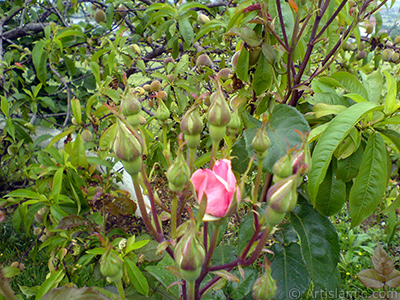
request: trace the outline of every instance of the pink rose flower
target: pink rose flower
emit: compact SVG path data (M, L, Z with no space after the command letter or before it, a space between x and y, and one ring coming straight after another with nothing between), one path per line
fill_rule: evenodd
M234 175L231 166L231 161L227 159L217 160L212 170L208 169L200 169L192 174L191 180L197 193L197 198L200 203L204 193L207 197L207 202L206 213L218 218L224 217L227 213L230 207L236 190L237 201L240 202L240 192Z

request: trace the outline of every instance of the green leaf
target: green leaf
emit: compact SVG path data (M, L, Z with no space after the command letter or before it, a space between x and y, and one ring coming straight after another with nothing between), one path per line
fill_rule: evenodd
M337 80L348 92L358 94L362 96L363 98L368 99L368 94L365 88L355 75L351 74L347 72L342 71L332 74L331 77Z
M287 245L283 246L276 242L270 249L274 252L274 256L271 267L272 272L272 276L277 282L277 291L274 300L291 300L302 299L302 296L308 288L310 283L310 278L308 274L306 266L302 257L300 244L294 243L290 243ZM292 293L296 290L296 294Z
M386 97L384 103L384 112L387 116L394 112L395 108L397 89L396 83L394 78L391 74L386 71L382 72L384 73L387 83L387 92Z
M73 154L71 158L71 163L76 167L80 167L87 168L88 166L88 162L86 156L84 144L83 140L80 134L77 134L76 139L73 145Z
M245 26L240 27L242 28L235 27L230 29L227 33L228 34L232 34L232 33L238 36L243 39L243 41L251 47L255 47L260 46L263 40L251 29Z
M254 92L255 90L257 96L261 95L263 93L268 89L270 88L272 83L274 70L268 62L264 55L263 54L259 56L259 57L255 73L254 74L253 84Z
M77 124L81 124L82 120L82 114L80 102L77 98L73 98L71 101L71 106L72 112Z
M9 116L9 110L7 97L6 99L4 96L0 96L1 102L1 109L4 115L7 117Z
M351 189L349 201L352 220L351 223L351 227L354 227L358 225L366 218L375 211L382 199L385 191L387 179L386 150L383 139L380 134L374 133L369 138L362 160L360 170Z
M400 134L397 132L393 130L389 129L385 129L383 130L379 130L380 134L381 132L382 137L389 141L390 143L394 145L397 150L399 153L400 151ZM396 150L396 149L392 149L395 150ZM393 146L391 147L393 148Z
M40 81L44 84L46 83L47 77L47 69L48 51L45 51L44 48L45 44L45 40L39 40L41 41L37 42L32 51L32 60L36 71L36 75Z
M277 105L273 110L270 121L267 126L266 130L270 140L271 145L268 151L268 154L263 163L263 170L273 173L272 169L274 164L283 156L287 154L287 150L296 146L299 148L303 142L298 132L305 134L309 132L310 128L307 121L305 120L304 115L300 113L297 109L288 105Z
M240 51L240 52L237 63L236 72L237 75L239 79L245 82L249 81L248 80L249 74L248 75L249 65L249 52L243 47Z
M190 23L188 15L184 15L179 17L179 31L181 34L186 44L191 45L193 41L194 37L194 33L193 31L192 24Z
M348 157L344 159L338 160L336 173L336 177L346 182L350 182L351 180L357 176L361 163L365 147L365 143L361 143L357 151Z
M125 266L130 280L133 285L138 292L146 296L148 295L149 290L149 286L146 278L136 265L136 264L129 259L130 258L125 258L124 263Z
M336 267L339 260L340 248L337 233L334 227L328 218L323 216L318 212L307 202L303 199L291 214L290 221L292 225L299 235L302 254L310 277L314 282L314 284L320 288L328 287L328 283L325 278L332 276L337 271ZM324 277L320 275L324 273Z
M64 269L60 269L60 270L53 273L44 281L37 292L35 300L41 300L47 292L58 285L58 284L63 278L65 274ZM46 298L49 299L53 299L51 298Z
M166 266L174 266L175 264L174 260L168 255L167 255L155 266L148 266L144 269L148 272L154 277L166 288L167 288L173 283L178 279L170 272L166 269ZM177 297L178 297L179 293L178 286L174 285L168 289L170 293L171 293Z
M22 189L18 189L20 190L15 190L7 194L5 197L18 197L25 198L38 199L40 198L39 194L30 190Z
M229 296L229 299L245 299L245 297L251 293L253 283L257 279L258 273L255 269L247 267L243 269L245 274L244 279L241 277L238 270L234 270L232 273L236 276L235 277L240 279L240 281L238 282L229 282L226 287L226 292Z
M317 144L314 149L312 157L312 168L309 177L309 183L308 185L311 201L314 202L320 185L324 178L330 163L333 154L335 150L348 134L353 127L363 115L377 108L377 105L369 102L361 102L350 107L338 115L330 122L328 126L322 134Z
M254 226L253 213L249 210L247 213L242 219L239 226L238 243L238 250L241 251L243 250L245 246L249 243L254 233Z
M336 178L336 160L333 160L326 174L326 176L320 186L314 205L317 210L324 216L330 216L334 215L340 211L342 207L346 200L346 185L344 181L340 179Z
M383 77L379 70L373 72L367 76L365 76L361 71L360 73L363 80L363 84L367 91L369 96L368 99L372 102L376 103L380 103L381 94L383 87Z
M59 168L56 172L53 178L53 183L52 187L53 193L52 193L56 203L58 204L58 199L61 193L63 180L63 174L64 170L63 168Z
M237 247L236 247L232 245L219 245L215 250L212 260L214 264L219 265L234 261L238 253Z

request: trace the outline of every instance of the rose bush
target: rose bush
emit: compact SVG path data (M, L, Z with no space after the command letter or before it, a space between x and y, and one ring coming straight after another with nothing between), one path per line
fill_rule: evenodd
M197 193L197 201L200 203L204 195L206 195L207 201L206 213L215 217L220 218L226 216L233 201L235 196L235 191L239 203L240 199L240 191L237 185L236 179L232 171L231 165L231 161L227 159L217 160L212 170L208 169L200 169L193 173L191 180Z

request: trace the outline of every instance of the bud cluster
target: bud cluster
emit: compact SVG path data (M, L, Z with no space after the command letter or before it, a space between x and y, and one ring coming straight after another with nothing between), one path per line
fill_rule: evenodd
M269 226L274 226L281 223L286 214L294 209L297 203L298 195L296 190L303 180L303 176L306 175L310 168L311 162L311 155L308 145L305 141L301 149L293 153L293 150L281 158L274 164L273 169L274 175L273 179L274 185L269 189L266 197L267 205L264 215L266 222Z

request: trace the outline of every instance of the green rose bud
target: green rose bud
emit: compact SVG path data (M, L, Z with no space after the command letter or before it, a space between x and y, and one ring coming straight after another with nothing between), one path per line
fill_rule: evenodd
M158 107L156 113L156 118L161 121L165 121L169 118L170 114L170 112L166 105L165 104L161 99L158 99Z
M267 198L267 202L270 207L277 212L284 213L290 212L294 208L297 203L297 192L296 190L298 177L297 175L293 175L286 178L274 184L268 191L266 198Z
M169 183L169 187L172 191L177 192L181 192L190 178L190 170L184 158L182 151L179 151L175 161L174 162L168 169L166 175Z
M140 113L141 109L141 105L135 94L134 94L130 92L127 95L122 98L121 105L121 112L126 116L136 115L136 114Z
M265 210L264 214L264 218L266 222L269 226L273 227L281 223L284 218L286 214L285 213L281 213L274 210L268 205Z
M110 250L112 249L108 249L102 256L100 260L100 271L103 276L108 277L111 281L115 282L121 280L123 272L122 269L122 260L118 257L119 256Z
M274 164L273 169L273 173L279 177L284 178L288 177L288 176L292 175L292 165L291 156L290 154L286 154L286 155L282 157Z
M271 270L269 266L268 265L265 269L265 273L255 281L252 290L253 299L258 300L269 300L273 299L277 291L276 280L273 279L271 275Z
M117 157L122 161L130 162L134 161L141 156L142 152L142 147L136 136L131 133L124 124L118 121L117 126L117 130L115 139L114 144L114 151Z
M182 119L182 121L180 127L183 133L189 135L197 135L201 133L203 129L203 123L201 119L200 115L196 107L195 109L191 109L186 113Z
M252 141L252 146L256 153L257 158L260 160L264 159L266 157L268 150L270 146L270 140L264 128L265 127L261 127L255 136Z
M228 104L224 96L220 86L218 82L217 85L217 90L215 96L211 105L208 111L207 119L208 119L209 124L219 127L227 126L230 121L231 117L231 112Z
M240 128L241 124L241 119L239 115L237 110L232 113L232 117L228 125L228 127L229 129L236 130Z
M179 269L184 280L192 282L196 280L199 276L201 272L202 266L205 260L205 251L203 246L200 242L197 235L194 224L190 224L188 230L178 243L175 249L174 256L176 264Z

